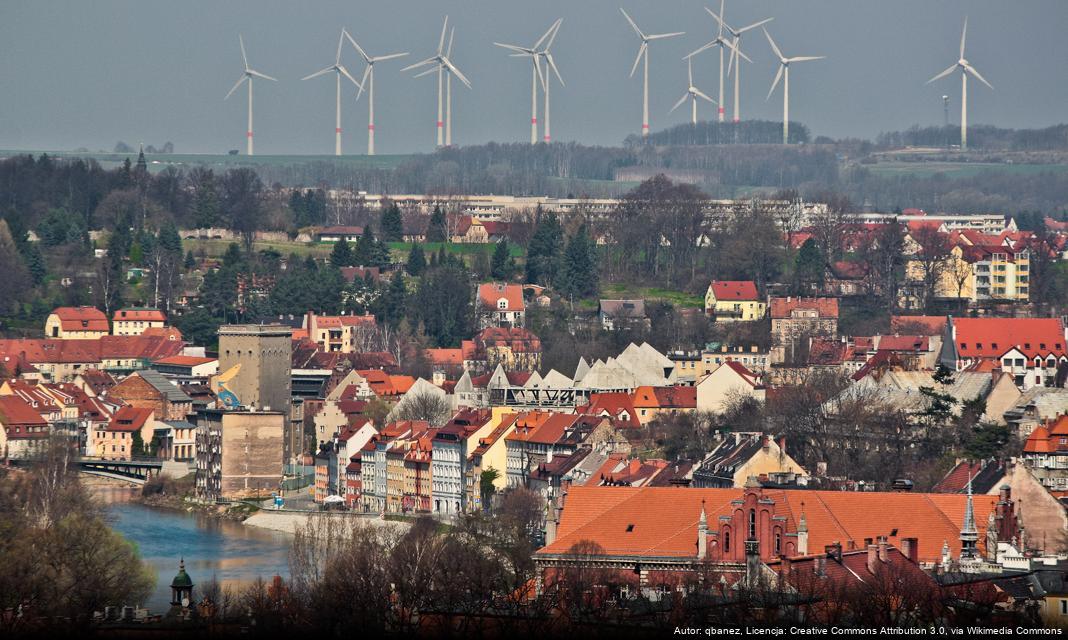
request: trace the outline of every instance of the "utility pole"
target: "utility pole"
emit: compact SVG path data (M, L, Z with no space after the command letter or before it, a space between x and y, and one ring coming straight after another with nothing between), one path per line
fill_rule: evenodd
M943 95L942 97L944 108L944 129L945 141L944 145L948 150L949 146L949 136L948 132L949 126L949 95Z

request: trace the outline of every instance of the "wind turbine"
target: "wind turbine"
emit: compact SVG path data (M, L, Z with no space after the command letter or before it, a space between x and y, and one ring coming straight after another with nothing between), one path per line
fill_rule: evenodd
M967 86L968 74L972 75L988 87L993 89L992 85L982 77L964 56L967 27L967 16L964 22L960 44L958 61L942 72L927 81L928 84L945 77L957 69L961 70L962 93L961 106L961 140L960 147L962 152L967 150Z
M336 86L336 113L335 136L335 155L339 156L342 154L341 147L341 136L342 132L341 123L341 77L343 76L349 80L358 88L363 88L341 63L341 52L344 39L347 33L344 27L339 38L336 56L334 64L302 78L302 80L307 80L332 72L335 74Z
M789 69L791 63L824 59L826 56L801 56L788 58L784 56L765 28L763 30L769 43L775 54L779 59L780 64L772 85L765 100L770 99L781 77L784 81L783 98L783 145L788 144L789 122Z
M447 30L448 16L446 16L444 22L436 55L402 69L402 71L407 71L428 65L435 65L430 69L418 74L414 77L422 77L436 71L438 79L437 142L437 147L451 145L451 76L456 75L469 89L472 85L463 74L449 59L453 39L450 33L448 48L445 47L445 35ZM443 141L443 130L442 107L443 89L448 92L448 116L449 126ZM449 87L443 87L443 82L447 82Z
M238 88L244 82L248 81L248 120L246 136L247 136L247 155L253 155L253 91L252 86L254 77L272 81L277 81L277 79L254 70L249 67L246 53L243 42L243 38L239 33L239 42L244 65L244 70L242 75L229 92L225 96L224 100L228 99Z
M773 18L768 18L739 29L732 28L723 20L722 16L715 13L706 7L705 9L733 38L732 54L728 66L728 75L733 68L734 76L734 87L733 122L740 122L740 60L736 60L739 55L751 62L748 58L743 55L740 48L741 36L746 32L773 20Z
M539 81L543 89L547 90L546 82L541 70L540 61L542 53L538 48L548 39L555 36L555 32L563 20L559 18L531 48L494 42L495 45L514 52L510 55L517 57L529 57L532 63L531 126L530 140L532 145L537 143L537 89Z
M344 34L352 45L363 58L367 66L359 84L360 88L357 94L357 101L366 86L368 93L369 114L368 135L368 146L367 155L375 155L374 142L375 131L374 116L374 63L406 56L408 52L391 54L382 56L369 56L346 30Z
M724 83L724 48L730 49L732 54L737 53L747 61L752 62L746 55L736 50L731 41L723 37L723 23L720 22L717 37L696 50L687 55L684 59L688 60L711 48L715 47L719 47L718 116L718 121L723 123L725 118ZM725 0L721 0L720 13L722 17L724 10Z
M649 81L648 51L650 41L682 35L685 32L677 32L645 35L622 7L620 10L641 40L637 55L629 75L633 77L639 63L644 61L643 82L643 117L641 134L644 139L648 137L649 129L648 97Z
M551 139L550 128L550 99L551 77L548 72L551 69L563 87L565 84L550 52L550 48L558 32L560 26L562 22L562 18L557 20L553 33L544 47L538 52L538 56L544 58L546 66L545 75L544 98L544 135L543 139L546 144L550 143Z
M697 125L697 99L700 98L717 105L717 102L699 90L693 83L692 61L687 57L688 81L688 87L686 92L675 104L669 112L672 112L684 103L687 99L691 99L691 121L693 125Z

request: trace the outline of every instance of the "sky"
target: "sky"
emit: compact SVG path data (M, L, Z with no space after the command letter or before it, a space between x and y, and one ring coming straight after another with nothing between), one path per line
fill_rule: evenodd
M408 50L409 57L376 65L376 146L379 154L432 151L435 142L436 86L434 76L414 78L400 68L434 54L444 15L456 29L452 60L471 81L473 89L453 85L453 143L529 141L530 63L492 45L494 41L531 46L557 17L564 19L552 52L567 85L551 87L553 140L616 146L641 125L641 70L628 77L639 41L618 10L622 5L646 33L685 31L684 36L652 42L650 57L650 118L653 131L689 120L688 107L667 113L686 88L685 54L715 37L716 23L702 8L718 9L718 0L542 0L536 3L509 0L185 1L139 0L5 0L0 13L0 148L34 150L111 149L118 140L158 145L172 140L178 153L222 153L245 146L246 95L244 87L227 101L222 99L243 71L237 35L243 34L252 67L280 80L254 84L256 154L331 154L334 146L334 78L299 79L333 63L340 29L345 26L372 56ZM960 75L924 85L930 77L956 61L963 18L969 16L967 58L997 90L969 82L969 122L1017 128L1042 127L1067 121L1068 0L726 0L726 21L736 28L772 16L767 28L786 56L823 55L828 58L791 67L791 119L806 123L814 135L873 137L880 132L942 123L942 94L950 95L951 122L959 122ZM777 67L760 28L743 35L742 50L754 60L741 68L742 118L782 119L781 92L764 100ZM367 102L350 85L341 95L345 153L364 154L366 146ZM695 82L705 93L718 98L718 57L710 53L695 59ZM364 66L347 43L343 61L358 79ZM714 105L699 104L699 118L714 118Z

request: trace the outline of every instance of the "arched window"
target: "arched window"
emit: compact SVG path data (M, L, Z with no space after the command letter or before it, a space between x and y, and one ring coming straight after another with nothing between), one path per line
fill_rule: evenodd
M726 553L730 551L730 529L725 527L724 532L724 540L723 544L724 552Z
M775 539L774 543L775 555L782 555L782 535L780 530L776 528L775 535Z
M748 535L748 539L752 540L756 540L756 516L755 509L750 509L749 514Z

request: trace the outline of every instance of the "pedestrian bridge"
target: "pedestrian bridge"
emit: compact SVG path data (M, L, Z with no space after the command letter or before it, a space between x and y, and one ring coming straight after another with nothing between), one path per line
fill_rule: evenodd
M80 471L87 474L116 479L142 485L149 479L159 474L164 462L157 459L107 460L88 458L82 458L77 461L77 466Z

